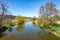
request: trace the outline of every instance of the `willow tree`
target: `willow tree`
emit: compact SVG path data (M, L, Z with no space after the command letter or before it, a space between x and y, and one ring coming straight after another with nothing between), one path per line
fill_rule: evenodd
M17 25L20 24L24 23L25 19L23 16L18 15L18 16L15 17Z
M40 18L38 22L42 25L41 26L45 27L46 26L50 27L54 24L55 24L57 20L56 21L56 17L58 14L58 10L56 9L56 5L52 2L47 2L47 4L46 2L44 6L43 4L40 8L39 13L40 14L39 17Z

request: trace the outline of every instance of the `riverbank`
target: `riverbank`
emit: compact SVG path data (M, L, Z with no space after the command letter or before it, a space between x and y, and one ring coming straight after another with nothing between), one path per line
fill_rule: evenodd
M60 36L60 21L57 21L57 22L56 26L54 30L49 30L50 32L58 36L59 38Z
M59 37L60 37L60 21L57 21L57 24L54 25L57 27L52 27L50 30L46 28L45 29L55 35ZM37 19L35 22L38 24Z
M1 40L15 40L15 35L13 33L9 33L8 35L1 38L0 39Z
M50 32L58 36L59 38L60 36L60 24L55 25L58 26L54 28L56 29L52 30L49 30Z
M31 20L30 22L25 22L24 27L22 27L22 28L17 26L13 26L12 31L10 33L9 30L8 30L4 31L7 33L7 31L8 31L8 35L5 36L0 38L0 40L59 40L60 38L55 35L44 29L41 29L41 28L36 25L38 24L33 24ZM22 29L22 30L21 31L21 29Z

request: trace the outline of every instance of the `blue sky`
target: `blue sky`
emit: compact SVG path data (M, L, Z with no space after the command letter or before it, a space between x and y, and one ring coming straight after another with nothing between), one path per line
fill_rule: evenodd
M12 15L20 15L28 17L38 16L40 14L38 13L39 11L40 6L44 4L49 1L49 0L2 0L3 2L7 2L9 7L8 9ZM57 7L57 9L60 9L60 0L50 0L51 1L55 3Z

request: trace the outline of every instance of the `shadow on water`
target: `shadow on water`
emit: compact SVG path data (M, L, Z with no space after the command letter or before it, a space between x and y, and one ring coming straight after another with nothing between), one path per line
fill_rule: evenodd
M3 36L7 36L5 35L4 34L5 30L9 29L7 28L9 27L3 26L1 27L0 28L0 38Z
M0 32L0 38L1 38L7 35L5 32L4 34L5 30L4 32Z
M0 39L2 36L2 32L0 32Z

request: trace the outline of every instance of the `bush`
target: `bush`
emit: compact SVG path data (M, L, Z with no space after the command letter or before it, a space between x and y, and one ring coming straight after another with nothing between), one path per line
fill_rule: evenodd
M24 19L26 19L22 16L16 16L15 20L16 18L16 22L17 24L24 23Z

